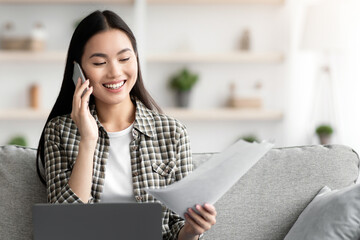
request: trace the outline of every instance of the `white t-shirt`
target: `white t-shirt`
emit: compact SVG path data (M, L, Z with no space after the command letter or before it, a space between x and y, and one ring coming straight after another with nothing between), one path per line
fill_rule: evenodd
M110 139L109 157L107 161L105 175L105 181L102 195L101 202L136 202L133 190L132 176L131 161L129 145L133 138L132 134L133 124L127 128L119 132L107 132Z

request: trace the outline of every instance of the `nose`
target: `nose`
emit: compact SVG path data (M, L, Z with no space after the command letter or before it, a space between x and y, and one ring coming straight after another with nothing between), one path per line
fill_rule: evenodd
M115 61L110 61L108 65L107 77L110 78L116 78L120 77L123 73L123 67L117 60Z

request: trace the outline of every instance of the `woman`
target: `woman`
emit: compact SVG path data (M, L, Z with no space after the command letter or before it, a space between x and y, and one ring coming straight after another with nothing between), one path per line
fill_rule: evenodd
M121 202L157 202L154 198L145 192L145 188L159 188L180 180L192 171L192 162L189 142L185 127L176 120L160 113L160 109L144 88L139 64L136 41L132 32L123 20L111 11L97 11L84 18L74 32L70 43L62 86L59 95L43 130L38 148L37 158L45 168L45 181L47 186L48 202L55 203L76 203ZM196 212L190 208L185 215L185 221L165 207L163 209L163 222L162 227L163 239L196 239L215 223L216 211L212 204L196 205ZM72 78L74 60L80 64L87 79L83 84L79 81L74 85Z

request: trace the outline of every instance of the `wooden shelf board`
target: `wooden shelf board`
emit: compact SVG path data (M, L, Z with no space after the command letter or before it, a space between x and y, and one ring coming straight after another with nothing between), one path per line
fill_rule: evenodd
M271 52L258 53L256 52L236 52L234 53L202 53L204 54L196 53L179 53L157 54L151 54L146 58L148 63L168 63L189 62L212 63L210 62L239 63L280 63L285 59L281 53ZM66 58L66 51L45 51L41 52L31 51L24 51L2 50L0 53L0 61L27 61L31 62L48 61L52 61L65 62Z
M86 3L84 4L93 3L105 3L124 4L133 4L135 0L0 0L0 3L20 4L71 4Z
M285 0L147 0L147 4L259 4L274 5L278 5L283 4ZM60 4L69 3L73 4L82 3L103 3L126 4L133 4L136 0L0 0L0 3L31 4Z
M54 62L52 61L65 62L66 60L66 52L62 51L25 51L5 50L1 50L0 53L0 61L26 61L30 62L49 61Z
M163 63L166 62L170 63L183 62L201 62L205 63L216 62L222 62L229 63L227 62L240 63L281 63L284 59L283 54L275 52L242 52L227 53L183 53L185 52L162 54L149 54L147 57L147 61L151 63L154 62L159 62Z
M208 121L219 120L262 120L266 121L271 120L281 120L283 116L282 112L276 111L267 110L245 109L222 108L216 109L203 109L203 110L180 108L165 108L164 113L168 115L176 118L180 120L204 120ZM14 109L0 110L0 120L44 120L48 117L50 110L46 110L42 109L36 110L28 108L30 109Z
M267 4L274 5L278 5L283 4L285 0L148 0L146 1L150 4L264 4L269 5Z
M223 108L215 109L195 109L169 108L164 110L165 114L176 118L182 120L205 120L209 121L216 120L281 120L283 116L282 112L276 111L267 110L245 109Z
M50 112L49 110L45 110L41 109L37 110L29 108L26 108L22 109L10 109L0 110L0 120L45 120L48 116Z

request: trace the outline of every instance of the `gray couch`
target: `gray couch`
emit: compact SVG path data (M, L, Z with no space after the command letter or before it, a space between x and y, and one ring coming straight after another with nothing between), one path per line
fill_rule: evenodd
M249 240L276 240L283 239L294 223L299 215L314 197L322 187L326 185L333 189L342 188L354 184L358 176L359 166L359 157L351 148L339 145L330 145L328 146L307 146L272 149L215 204L218 212L217 223L211 230L204 235L204 239L223 240L221 239L234 240L244 239ZM12 146L2 146L0 150L0 210L1 214L0 221L0 227L1 239L28 240L32 238L31 208L34 203L46 202L46 194L45 189L38 179L35 166L35 149ZM196 168L213 154L194 154L194 163Z

